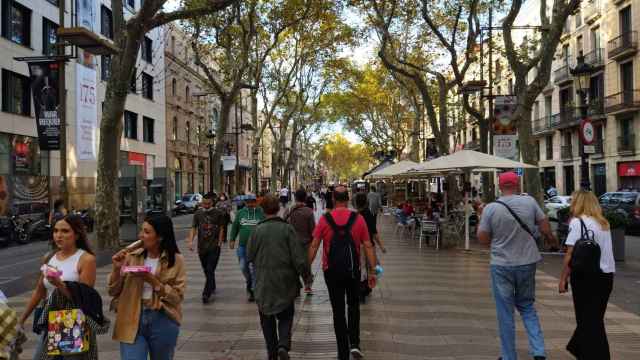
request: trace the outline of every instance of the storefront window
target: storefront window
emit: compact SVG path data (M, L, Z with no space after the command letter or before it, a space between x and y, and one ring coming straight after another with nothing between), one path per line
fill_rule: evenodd
M44 151L40 151L37 138L16 135L12 137L10 145L13 168L13 173L16 175L48 175L48 153Z
M9 136L4 134L0 134L0 174L9 174L11 161L10 162L11 154L11 148Z

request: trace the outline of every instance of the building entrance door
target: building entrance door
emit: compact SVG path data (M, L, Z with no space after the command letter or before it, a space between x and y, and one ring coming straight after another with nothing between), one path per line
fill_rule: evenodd
M596 196L598 197L606 192L606 164L595 164L592 166L593 182L593 190Z
M565 191L565 195L571 195L575 189L575 184L574 186L575 181L574 178L574 166L572 165L570 166L565 166L564 169L564 179Z

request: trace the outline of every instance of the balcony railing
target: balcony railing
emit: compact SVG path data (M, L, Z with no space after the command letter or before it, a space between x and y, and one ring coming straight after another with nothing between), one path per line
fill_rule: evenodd
M561 108L561 110L559 114L559 124L557 125L565 125L573 123L578 117L577 116L577 109L571 105L565 105L565 106Z
M608 54L608 59L619 59L627 55L634 53L637 49L638 44L636 31L627 31L609 41L607 46Z
M604 52L602 48L598 48L584 55L584 61L585 63L594 67L599 67L604 66Z
M602 155L604 154L604 141L602 140L598 140L593 143L595 149L595 153L593 154Z
M628 135L620 136L618 138L618 152L635 152L635 135L629 134Z
M553 127L558 126L560 123L560 115L558 112L557 114L551 115L550 118L550 126Z
M640 106L640 90L627 90L614 94L605 97L605 102L604 109L606 113L616 113L626 111L630 111L638 109Z
M566 145L561 147L561 159L566 160L574 159L573 158L573 149L572 145Z
M554 81L556 84L565 82L571 79L570 69L569 65L566 61L562 66L558 67L554 72Z
M589 99L588 110L587 108L588 114L588 115L592 117L596 117L604 115L604 98L602 97L599 97L595 98Z
M532 130L534 134L540 133L550 129L551 127L551 116L543 116L533 121L533 125Z

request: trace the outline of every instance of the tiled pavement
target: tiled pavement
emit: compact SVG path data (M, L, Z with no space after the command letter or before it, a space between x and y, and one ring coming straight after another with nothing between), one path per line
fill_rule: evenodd
M390 251L382 257L385 273L371 299L362 309L362 347L367 359L495 360L499 354L494 305L490 290L487 255L452 251L419 250L414 242L393 236L393 226L382 221L382 234ZM189 281L184 307L184 317L176 359L193 360L266 359L256 306L246 302L243 282L234 253L225 248L218 269L218 293L213 304L201 305L200 298L203 277L196 254L186 253ZM297 301L292 359L336 359L330 304L317 260L313 267L318 276L315 286L315 295ZM537 278L537 306L545 336L549 360L571 359L563 349L574 329L574 317L570 295L560 296L557 292L557 279L539 271ZM614 360L640 360L640 317L611 305L607 314L607 327ZM101 359L118 359L118 345L107 336L102 336L99 341ZM526 337L523 327L518 320L518 346L522 359L528 359ZM99 269L97 287L104 293L108 267ZM21 310L28 294L10 299L11 304ZM34 343L30 339L23 359L30 359Z

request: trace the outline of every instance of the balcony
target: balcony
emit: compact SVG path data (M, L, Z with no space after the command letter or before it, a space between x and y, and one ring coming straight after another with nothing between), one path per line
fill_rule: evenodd
M573 150L573 146L571 145L566 145L561 147L561 159L564 160L572 160L574 157Z
M554 82L557 84L561 84L569 81L572 79L571 77L569 64L566 61L565 64L557 68L554 72Z
M633 111L637 111L640 107L640 90L627 90L605 97L604 109L607 114L617 114L625 112Z
M540 134L546 131L551 129L551 120L552 116L544 116L537 119L533 120L532 133L535 135Z
M604 66L604 51L602 48L598 48L584 55L584 63L593 67L600 68Z
M634 54L637 50L638 43L637 42L637 31L628 31L614 38L608 42L607 51L608 49L608 58L612 60L621 60L626 58Z
M618 138L618 143L617 145L618 153L626 153L631 154L635 153L635 135L629 134L630 135L620 136Z
M550 127L555 127L559 125L560 123L560 115L559 113L550 116L550 120L549 121Z
M565 127L576 125L579 118L576 108L572 104L568 104L560 108L562 109L559 114L559 121L557 125L562 128Z
M604 117L605 113L604 108L604 98L602 97L599 97L595 98L589 99L589 102L587 112L588 116L592 117L593 118L597 118Z
M601 0L591 0L582 8L583 18L585 23L590 25L596 21L600 17L602 9L602 5Z

